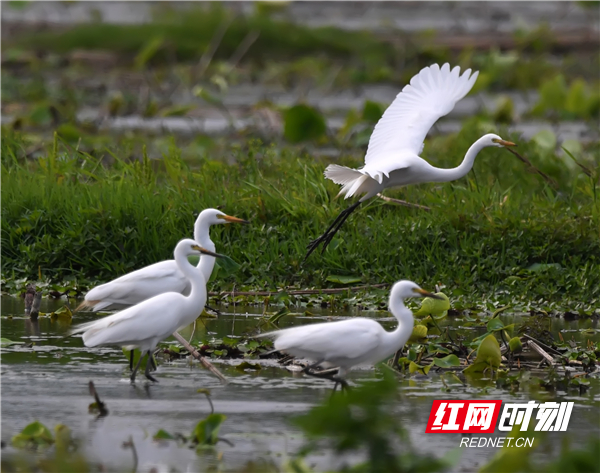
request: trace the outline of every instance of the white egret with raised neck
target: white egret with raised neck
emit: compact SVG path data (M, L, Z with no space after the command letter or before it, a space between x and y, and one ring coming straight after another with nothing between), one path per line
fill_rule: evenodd
M324 173L325 177L342 186L339 195L345 195L345 199L363 194L359 200L341 212L327 230L320 236L309 243L305 260L323 243L322 253L350 214L363 202L381 193L384 189L428 182L447 182L462 178L471 170L476 156L483 148L515 146L512 142L504 140L496 134L487 134L478 139L468 150L461 164L455 168L447 169L436 168L419 156L423 152L425 136L436 121L450 112L458 101L470 91L479 74L468 69L461 75L459 66L452 68L446 63L441 68L436 64L422 69L397 96L376 125L370 138L365 158L365 165L358 170L335 164L328 165Z

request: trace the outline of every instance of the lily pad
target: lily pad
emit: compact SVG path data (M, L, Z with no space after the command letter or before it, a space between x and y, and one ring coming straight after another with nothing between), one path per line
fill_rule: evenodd
M436 365L436 366L444 368L448 368L456 366L460 366L460 361L459 359L456 355L452 354L442 358L434 358L432 363Z

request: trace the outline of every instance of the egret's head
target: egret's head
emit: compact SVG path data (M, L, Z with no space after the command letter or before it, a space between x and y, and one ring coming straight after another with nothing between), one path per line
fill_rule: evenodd
M394 284L392 288L390 298L392 299L399 298L404 299L412 297L430 297L434 299L443 299L439 296L424 290L415 283L411 281L406 280L402 280Z
M208 250L201 246L195 241L191 239L183 239L176 245L175 253L182 253L186 256L197 255L203 254L215 257L223 257L223 255Z
M503 147L512 147L516 146L516 144L512 142L504 140L499 136L495 134L488 134L483 137L486 143L486 146Z
M201 221L205 222L209 225L213 225L231 223L238 223L249 224L250 222L236 217L230 216L216 209L206 209L202 211L198 217L197 221Z

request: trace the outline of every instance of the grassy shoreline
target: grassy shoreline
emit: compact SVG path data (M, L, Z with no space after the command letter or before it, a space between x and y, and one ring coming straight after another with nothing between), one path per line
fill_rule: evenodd
M388 194L431 207L431 213L374 201L352 216L324 255L314 254L302 265L306 243L320 233L348 202L334 198L338 187L321 177L327 160L314 158L302 148L249 143L226 150L222 156L203 156L193 163L183 163L175 146L160 160L122 158L124 151L96 156L79 152L56 138L46 157L34 161L23 158L27 143L22 135L9 132L2 136L2 274L4 290L13 291L19 281L40 279L88 287L171 256L176 241L192 233L194 218L205 207L220 207L229 214L253 221L248 227L214 228L211 233L218 249L241 265L235 272L222 271L209 285L209 290L277 290L281 288L336 287L335 276L356 277L353 285L387 283L409 277L427 287L444 283L447 292L466 303L483 300L526 304L586 311L598 306L600 295L600 204L594 197L593 181L579 171L570 171L562 158L542 156L534 143L519 143L520 151L559 182L559 191L553 190L504 150L484 150L468 177L450 184L414 186ZM440 167L454 167L478 131L473 129L454 136L436 138L427 143L425 156ZM353 157L343 157L339 162L350 165L360 164Z

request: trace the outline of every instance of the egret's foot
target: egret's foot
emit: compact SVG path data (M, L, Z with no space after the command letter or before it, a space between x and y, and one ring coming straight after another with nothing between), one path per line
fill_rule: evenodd
M154 364L152 352L148 351L147 354L148 358L144 374L146 378L154 382L158 383L158 381L150 374L150 370L152 366L156 366Z
M150 374L148 373L144 373L146 378L153 382L158 383L160 382L154 377Z

